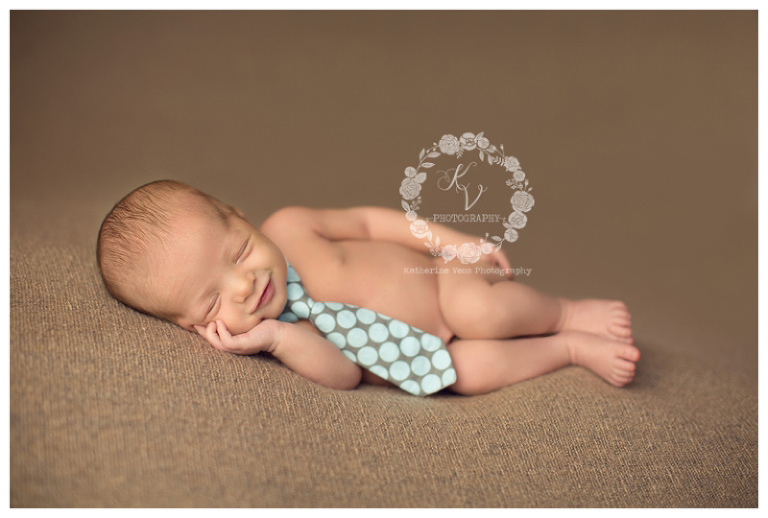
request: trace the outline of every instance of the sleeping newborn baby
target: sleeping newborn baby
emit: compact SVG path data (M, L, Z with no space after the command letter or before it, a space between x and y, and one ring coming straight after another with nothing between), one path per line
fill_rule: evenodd
M241 211L191 187L175 181L157 181L138 188L121 200L104 219L98 236L98 262L106 288L118 300L135 309L169 321L204 337L217 350L239 354L270 353L298 374L327 387L351 390L363 382L393 385L414 395L427 395L445 389L464 395L482 394L571 365L585 367L617 388L632 382L640 353L633 345L630 314L623 302L593 299L574 301L546 295L497 273L510 270L508 260L500 249L488 255L472 271L437 268L439 259L425 254L424 245L411 234L402 212L383 208L357 207L342 210L289 207L274 212L257 230ZM446 242L480 242L476 238L431 222Z

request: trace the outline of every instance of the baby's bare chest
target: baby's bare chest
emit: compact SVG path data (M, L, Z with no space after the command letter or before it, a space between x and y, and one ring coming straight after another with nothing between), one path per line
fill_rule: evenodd
M311 260L311 253L299 258L289 258L301 275L305 287L314 300L343 302L367 308L403 321L436 335L448 341L452 335L440 311L438 280L435 270L436 264L432 258L394 243L363 241L339 241L334 244L339 247L339 260L334 264L319 264Z

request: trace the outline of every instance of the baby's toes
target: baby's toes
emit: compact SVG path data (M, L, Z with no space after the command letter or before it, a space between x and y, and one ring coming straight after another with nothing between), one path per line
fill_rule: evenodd
M630 365L634 370L635 364L633 363L638 361L640 357L640 351L635 347L631 345L624 345L618 352L618 357L626 361L621 364L629 369Z
M631 317L628 313L618 312L614 312L611 321L617 325L627 326L627 327L631 326Z
M619 359L614 366L611 378L612 383L617 386L624 386L633 380L636 372L636 366L634 362L622 359Z
M636 371L636 362L622 359L619 359L614 367L614 371L618 374L618 373L630 375L634 375Z
M617 300L613 300L610 304L610 309L615 312L626 313L624 314L629 314L628 307L623 301Z
M612 335L618 340L627 343L631 343L630 341L632 337L632 332L629 326L613 323L608 326L608 332Z
M623 387L630 383L634 378L634 373L630 374L624 373L616 373L609 382L618 387Z
M616 318L631 319L631 315L626 304L620 301L614 301L610 308L613 317Z
M613 318L607 327L608 332L618 338L622 338L626 339L632 336L631 321L627 318L623 316L614 316Z
M627 337L618 336L614 334L610 336L610 339L625 344L632 345L634 344L634 340L632 336L625 336Z

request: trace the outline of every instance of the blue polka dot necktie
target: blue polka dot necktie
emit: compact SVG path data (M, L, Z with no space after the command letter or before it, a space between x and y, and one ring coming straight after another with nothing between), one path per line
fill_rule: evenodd
M315 302L309 297L295 269L289 263L287 271L287 303L278 320L289 322L307 319L330 341L336 345L349 359L377 376L393 383L405 391L418 396L425 396L436 392L456 382L456 373L446 346L442 339L402 322L371 310L352 305L334 302Z

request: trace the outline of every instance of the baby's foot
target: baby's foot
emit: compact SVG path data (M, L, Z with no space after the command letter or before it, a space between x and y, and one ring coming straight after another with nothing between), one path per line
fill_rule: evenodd
M568 347L572 364L587 368L614 386L623 387L633 380L636 369L636 363L640 357L640 351L632 345L602 337L594 334L576 331L567 331L559 334L565 341Z
M631 316L625 304L620 301L591 299L575 301L560 299L563 306L563 317L560 331L580 331L597 334L615 340L631 344L633 343L631 327Z

